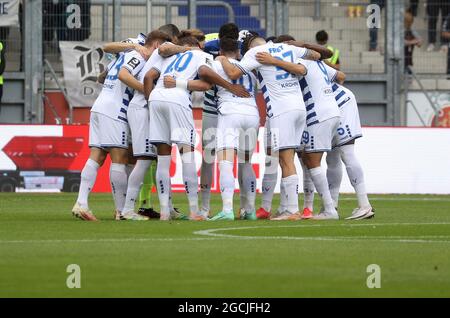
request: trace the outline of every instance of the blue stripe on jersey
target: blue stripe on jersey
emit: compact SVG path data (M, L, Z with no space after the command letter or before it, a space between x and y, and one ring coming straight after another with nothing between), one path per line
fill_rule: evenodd
M315 106L315 104L313 103L311 104L306 106L306 111L308 111L308 112L312 110Z
M339 89L339 87L335 82L332 87L333 92L334 92Z
M265 102L268 103L270 102L270 97L268 96L266 97L265 98Z
M128 122L127 118L120 116L117 117L117 118L125 122Z
M261 83L263 80L263 78L260 72L257 72L258 78L258 79ZM242 71L242 68L241 69Z
M306 118L306 120L310 120L312 118L316 116L316 112L311 112L313 113L308 114Z
M305 94L303 98L305 102L306 102L311 99L312 99L312 95L311 92L309 92Z
M120 111L121 112L125 114L127 114L127 110L125 108L121 108Z
M313 125L317 124L320 122L317 120L315 121L308 124L307 123L307 127L309 127Z
M264 86L261 87L263 88L261 88L263 93L266 93L267 92L267 88L264 84Z
M209 100L213 101L215 100L215 96L212 95L207 92L205 92L205 98L209 99Z
M128 106L129 106L129 104L130 100L124 99L122 101L123 105Z
M204 104L211 107L217 108L217 104L215 104L211 103L206 100L204 100Z
M203 112L206 113L214 115L218 115L218 112L211 111L209 110L203 109Z
M301 88L302 92L308 85L306 81L305 78L301 78L299 81Z
M341 91L335 98L337 102L342 96L344 96L345 95L345 91Z
M342 101L342 102L337 105L340 107L341 107L350 100L350 97L347 97L347 98Z

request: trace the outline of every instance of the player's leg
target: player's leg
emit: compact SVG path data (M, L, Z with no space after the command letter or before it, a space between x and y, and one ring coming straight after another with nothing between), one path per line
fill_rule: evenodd
M172 144L170 138L170 120L169 107L166 103L155 101L149 103L149 135L150 143L156 145L157 151L156 183L160 207L160 220L170 220L170 172Z
M252 156L257 143L259 126L259 116L242 116L242 123L241 128L239 131L239 140L237 156L240 166L241 171L240 190L242 194L241 199L245 202L241 202L242 209L241 210L241 219L253 220L257 219L255 207L256 191L256 176L251 163Z
M110 176L110 180L113 198L115 203L116 219L120 219L125 203L126 194L127 194L128 181L126 169L126 166L128 162L128 149L122 148L112 147L108 149L111 159Z
M103 164L108 153L101 146L101 136L102 132L99 113L91 113L90 118L89 137L90 155L81 173L81 181L77 200L72 210L73 215L84 220L97 220L89 209L88 200L89 195L95 183L98 171L98 170Z
M199 212L198 202L198 182L197 169L195 159L195 128L193 118L192 111L176 104L172 104L169 109L170 119L170 126L171 130L170 134L171 142L177 144L180 153L182 164L182 172L184 185L189 204L190 214L190 219L195 220L206 220L207 214Z
M304 163L301 158L301 152L297 153L303 172L303 183L304 201L303 208L302 219L309 219L313 217L314 207L313 209L315 187L308 169Z
M329 186L331 196L333 200L335 208L338 208L339 193L340 187L342 180L343 175L342 164L341 156L338 147L335 147L332 151L327 153L326 159L327 165L327 178Z
M211 189L213 181L214 173L216 129L217 129L218 117L217 115L209 115L203 111L202 120L202 144L203 152L201 168L200 186L201 200L201 209L202 213L210 214L210 205Z
M271 141L271 136L269 120L267 119L265 127L265 147L266 151L265 164L265 169L263 178L262 183L262 201L261 208L257 212L257 217L260 219L266 219L270 218L273 196L275 189L278 177L278 171L279 161L277 156L272 156Z
M361 165L355 154L354 147L354 140L349 143L338 148L343 162L345 166L351 183L355 190L358 202L358 208L355 209L352 214L348 219L359 219L370 218L374 216L374 211L369 201L366 189L363 170Z

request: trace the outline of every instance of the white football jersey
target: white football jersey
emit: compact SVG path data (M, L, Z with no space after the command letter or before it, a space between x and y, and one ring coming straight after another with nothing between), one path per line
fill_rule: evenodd
M213 70L230 83L243 85L250 94L250 98L240 98L224 88L219 86L217 88L217 92L218 110L220 114L248 114L253 115L257 106L254 94L256 86L256 77L252 72L244 74L242 77L237 80L231 80L226 74L220 62L214 60L213 65ZM229 58L229 61L235 65L239 61Z
M133 90L129 88L119 80L118 75L121 69L124 68L128 70L135 78L145 64L145 60L137 51L130 51L120 56L109 70L102 88L101 92L92 107L91 111L103 114L115 120L127 122L127 111L129 103L133 95Z
M154 68L160 72L159 68L162 63L164 59L159 53L159 49L156 49L144 65L142 69L138 74L137 79L142 83L144 83L144 79L147 72ZM136 91L130 103L130 107L147 107L147 101L143 93Z
M163 82L164 76L171 76L175 78L188 81L198 79L198 71L201 66L205 66L212 67L212 63L213 59L211 55L199 50L191 50L165 59L161 66L160 76L155 87L150 96L149 101L161 101L174 103L192 109L191 100L191 93L189 90L177 87L173 88L165 88Z
M356 100L355 96L352 91L351 91L347 88L335 82L338 71L335 69L325 64L325 68L326 68L329 75L331 81L333 82L332 87L338 107L341 109L341 107L345 105L351 100Z
M308 127L331 118L341 116L336 102L332 87L332 83L324 63L321 61L311 61L300 59L297 62L307 66L308 72L306 75L299 78L300 86L303 94L303 98L307 111L306 124Z
M303 101L300 97L301 91L297 76L288 72L281 68L270 65L264 65L259 63L256 59L256 54L260 52L267 52L279 59L294 63L299 58L303 58L307 53L307 49L293 46L282 43L275 44L271 42L253 48L248 51L237 65L244 73L249 73L253 70L257 71L258 77L265 100L266 104L267 117L275 117L286 112L294 110L305 110L305 106Z

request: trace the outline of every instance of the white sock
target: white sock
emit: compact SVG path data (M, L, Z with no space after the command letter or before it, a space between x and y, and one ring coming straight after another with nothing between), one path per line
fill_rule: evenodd
M81 179L78 197L76 202L83 208L88 209L88 197L95 183L99 167L100 167L98 163L92 159L88 159L86 162L84 167L81 173Z
M122 212L124 207L127 190L127 182L126 165L124 164L112 163L110 169L110 180L115 206L117 211Z
M317 167L309 170L309 172L313 181L314 185L322 199L323 206L324 208L324 212L331 213L335 214L336 213L333 201L331 197L330 191L328 187L328 183L325 172L323 171L321 167Z
M126 167L126 172L128 179L131 174L135 166L135 164L127 164Z
M363 170L358 160L355 155L354 149L354 145L348 145L340 147L341 156L344 163L351 183L355 190L357 196L358 202L359 207L364 208L371 206L368 198L365 186Z
M271 210L273 195L276 185L278 177L278 157L266 156L265 169L265 173L262 182L262 206L265 210L270 212Z
M223 203L223 207L222 212L233 212L233 200L235 181L233 173L233 163L227 160L223 160L219 162L220 180L220 186L222 199Z
M306 166L300 159L301 164L303 171L303 185L304 199L304 203L303 208L307 208L311 211L313 211L314 197L315 187L309 171Z
M256 176L251 163L250 162L247 162L240 164L240 169L242 169L241 174L242 174L241 179L242 186L241 191L241 201L242 199L241 206L247 211L252 211L255 209L256 189Z
M186 193L188 198L190 210L191 213L199 213L198 206L198 182L197 171L195 161L195 156L194 152L188 152L181 155L183 180L185 187Z
M326 162L327 160L327 178L332 199L336 208L338 207L339 192L343 174L342 166L342 162L339 149L337 148L332 151L327 153Z
M244 184L243 179L244 169L246 169L246 163L244 162L238 162L238 180L240 192L240 209L246 209L247 204L248 205L246 193Z
M166 156L162 156L158 155L156 175L157 186L159 202L160 202L160 213L167 215L170 213L169 203L171 194L170 184L170 173L171 155Z
M201 194L201 198L202 210L205 211L210 211L210 203L211 191L213 176L214 163L209 163L205 161L207 160L203 160L201 168L200 189Z
M280 205L278 209L278 212L281 213L287 211L287 198L286 194L285 183L281 182L280 185Z
M138 160L134 168L129 176L127 192L124 206L123 211L124 212L134 211L136 200L139 194L142 185L144 180L144 177L149 168L151 164L151 160Z
M284 178L282 178L281 183L284 184L285 198L286 196L287 211L291 213L296 213L299 211L298 204L298 189L299 183L298 176L297 174Z

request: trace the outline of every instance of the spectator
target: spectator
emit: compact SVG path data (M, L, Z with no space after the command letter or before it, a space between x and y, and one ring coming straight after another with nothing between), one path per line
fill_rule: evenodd
M377 50L378 42L378 28L374 27L369 29L370 43L369 50L371 51L375 51ZM385 1L383 0L371 0L370 3L372 5L378 5L380 8L380 10L384 8L385 4Z
M448 42L450 39L450 12L444 19L444 20L442 28L442 35L441 33L442 38L447 40ZM450 44L447 45L449 45L449 49L447 51L447 74L450 74Z
M428 29L428 40L429 44L427 50L429 52L434 51L437 39L437 24L439 13L441 13L443 22L446 16L450 13L449 9L450 5L449 6L448 0L427 0ZM441 37L441 48L444 52L448 49L447 40Z
M336 48L335 48L328 44L329 37L327 32L324 30L322 30L316 33L316 41L319 45L326 46L326 48L333 52L333 56L329 59L324 61L326 64L335 69L339 70L340 68L340 51Z
M4 48L3 43L4 42L0 41L0 114L1 112L1 103L3 92L3 75L5 68L5 52Z
M405 48L405 71L410 74L409 67L413 65L413 54L415 46L421 47L423 42L422 39L418 33L412 29L412 25L414 21L414 17L410 9L405 14L404 18L405 34L404 44Z

